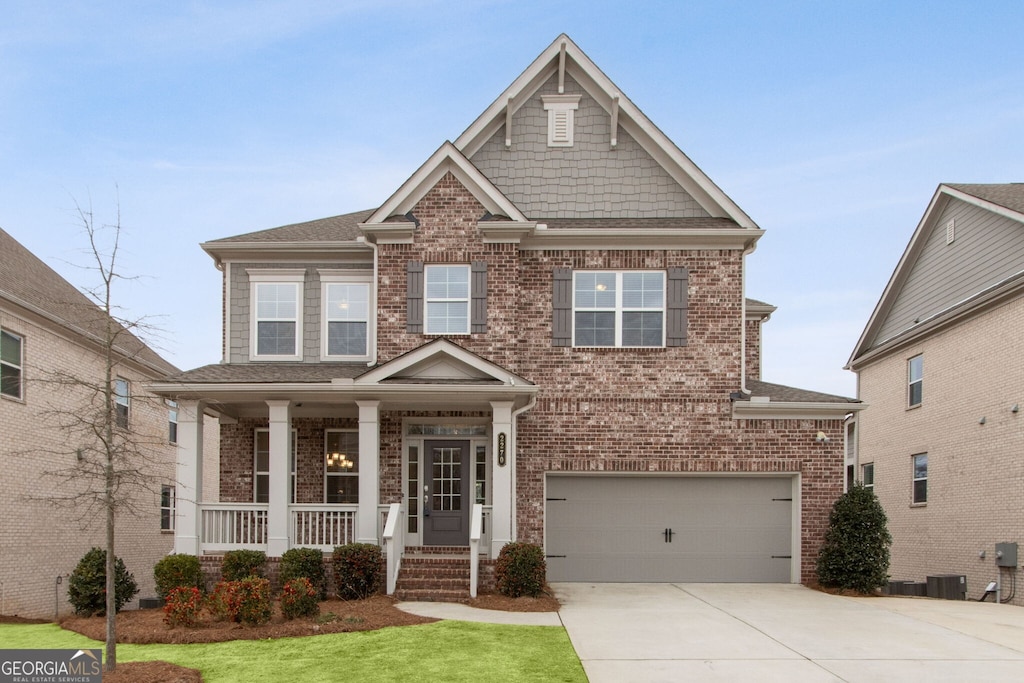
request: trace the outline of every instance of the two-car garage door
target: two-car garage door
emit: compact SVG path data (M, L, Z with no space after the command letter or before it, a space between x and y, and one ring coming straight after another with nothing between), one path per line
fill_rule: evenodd
M549 581L632 582L791 582L794 527L794 477L691 476L687 477L598 475L594 476L548 476L546 503L546 550Z

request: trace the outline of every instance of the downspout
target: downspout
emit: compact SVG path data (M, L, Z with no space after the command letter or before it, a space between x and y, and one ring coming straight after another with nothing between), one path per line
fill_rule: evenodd
M517 462L519 457L517 436L518 428L518 416L536 407L537 399L536 393L534 394L526 405L512 412L512 428L511 433L512 447L512 451L515 455ZM512 532L512 536L513 540L518 539L517 526L517 516L516 512L517 508L516 491L517 491L516 470L514 466L511 473L512 495L512 508L511 512Z
M370 359L367 364L370 368L376 365L378 355L377 348L377 327L376 320L379 314L377 306L378 300L378 244L371 242L363 235L357 237L356 241L364 244L373 250L372 298L372 308L375 318L373 340L370 351Z
M745 394L749 396L751 393L746 384L747 380L747 358L746 351L748 340L747 341L746 296L746 257L756 249L756 241L743 249L741 273L741 342L741 391ZM758 361L763 364L763 357Z

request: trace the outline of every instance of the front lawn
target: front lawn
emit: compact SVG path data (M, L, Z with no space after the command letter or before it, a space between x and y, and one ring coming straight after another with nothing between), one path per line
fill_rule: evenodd
M412 680L473 681L587 681L582 666L563 627L511 626L441 620L436 623L359 632L257 641L247 640L205 644L175 645L118 645L118 662L161 660L200 670L206 683L249 682L264 680L316 682L321 681L408 681ZM102 644L52 624L32 625L0 624L0 647L33 649L102 648Z

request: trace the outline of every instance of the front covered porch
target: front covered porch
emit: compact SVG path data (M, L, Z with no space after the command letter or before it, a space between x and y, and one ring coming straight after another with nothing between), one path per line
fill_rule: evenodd
M262 550L274 558L295 547L312 547L328 552L351 541L381 545L395 571L406 546L472 547L471 555L492 558L515 536L514 486L516 418L533 405L537 386L441 338L376 368L338 364L288 367L262 365L268 373L287 381L261 381L254 365L204 367L152 388L178 401L178 452L175 552L204 556L241 548ZM217 497L202 491L203 469L202 414L216 413L221 423L220 488Z

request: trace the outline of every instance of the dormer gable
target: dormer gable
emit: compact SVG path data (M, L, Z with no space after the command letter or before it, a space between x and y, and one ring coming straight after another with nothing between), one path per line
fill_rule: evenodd
M364 374L355 380L355 384L381 384L388 383L411 384L425 383L440 384L451 383L460 384L488 384L518 386L533 385L529 381L443 338L439 338L400 356Z

